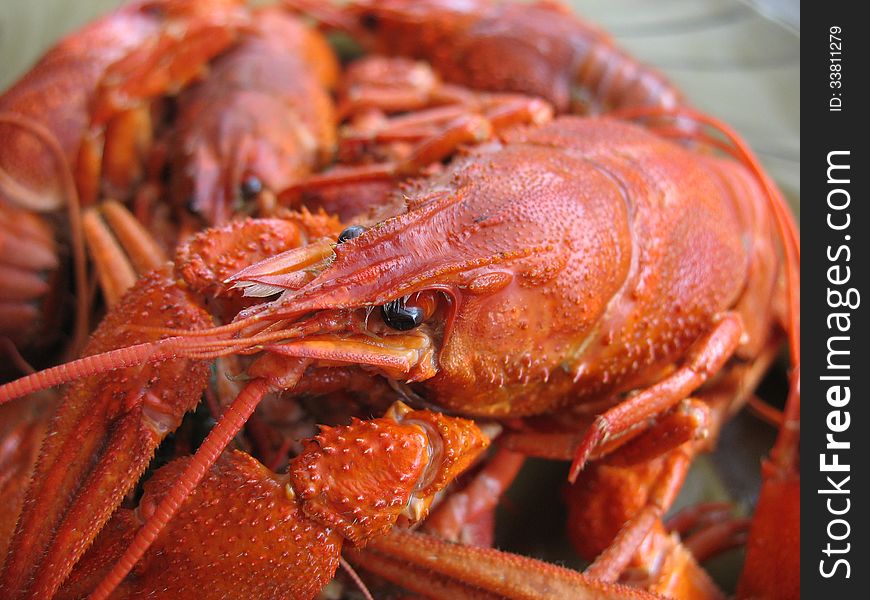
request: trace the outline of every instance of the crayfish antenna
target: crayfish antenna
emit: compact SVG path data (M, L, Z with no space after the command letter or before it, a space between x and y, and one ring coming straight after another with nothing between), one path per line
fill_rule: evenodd
M171 489L157 506L153 514L143 525L136 535L128 548L108 574L89 597L92 600L103 600L112 593L153 543L193 490L205 476L208 470L235 435L239 432L264 396L272 389L272 383L264 379L256 379L248 384L235 399L205 439ZM307 362L298 362L297 379L301 377Z
M6 384L0 385L0 404L43 390L89 376L104 373L116 369L142 364L150 360L154 360L155 343L146 343L86 357L40 371L29 374Z
M111 514L142 475L162 439L180 424L182 417L198 403L208 378L208 363L178 356L185 341L157 340L132 333L124 327L130 315L137 315L145 323L186 322L191 328L205 328L212 322L206 310L189 302L188 296L176 284L169 267L146 276L97 329L85 351L90 357L18 380L0 388L0 396L3 400L64 381L77 380L66 390L45 439L0 579L0 587L36 597L52 597ZM161 358L173 358L155 364Z
M167 339L133 345L88 356L30 374L0 386L0 404L46 389L115 370L186 356L193 353L187 351L199 349L190 347L183 338L167 338Z
M243 337L229 339L221 336L238 331L258 320L254 318L213 328L189 331L202 334L202 337L177 335L164 339L127 346L87 356L27 375L0 386L0 404L32 393L93 376L121 369L180 358L211 359L249 349L267 343L286 339L293 336L294 330L281 330ZM144 326L129 326L129 331L156 334L185 332L181 330Z
M359 575L347 561L347 560L342 557L340 559L340 565L355 584L366 600L374 600L374 598Z

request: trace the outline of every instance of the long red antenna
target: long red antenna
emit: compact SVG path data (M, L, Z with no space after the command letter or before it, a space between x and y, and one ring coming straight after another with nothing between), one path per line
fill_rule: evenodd
M241 391L203 442L173 486L156 507L154 514L144 523L127 549L109 573L100 583L89 597L90 600L103 600L111 594L141 558L202 479L210 467L233 438L242 428L261 400L272 388L271 382L261 378L252 381ZM296 378L302 375L300 370Z

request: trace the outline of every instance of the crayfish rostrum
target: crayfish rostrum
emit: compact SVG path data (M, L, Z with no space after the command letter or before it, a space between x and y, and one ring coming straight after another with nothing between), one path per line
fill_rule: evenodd
M723 421L748 398L787 333L795 370L780 440L766 470L772 490L794 482L799 406L799 242L783 200L743 143L726 127L682 105L659 78L638 77L642 100L601 99L600 110L619 105L621 111L600 117L556 116L545 101L520 95L544 94L559 112L571 108L563 95L457 77L454 64L432 60L444 79L512 94L497 98L439 85L424 101L447 104L403 123L366 111L384 155L312 175L326 151L293 172L292 196L360 180L384 182L388 201L346 223L317 210L273 210L269 218L238 220L197 234L177 248L174 260L144 276L113 306L79 359L0 385L0 403L70 381L42 449L10 547L0 583L11 597L124 597L201 592L210 596L313 597L336 571L344 538L350 563L428 597L590 598L719 597L713 585L676 534L705 518L703 511L668 531L663 521L693 457L710 446ZM592 564L585 574L487 548L451 544L487 515L523 461L518 453L571 460L571 527ZM242 453L225 450L260 403L348 397L403 401L381 418L328 427L302 445L283 475ZM146 481L141 499L129 498L161 442L211 388L209 364L232 373L237 393L194 454L169 463ZM491 433L498 448L461 489L442 492L488 446ZM740 592L748 596L769 594L757 564L750 564ZM361 1L354 12L310 12L353 32ZM390 531L424 519L424 533ZM607 38L589 27L590 42L610 49ZM766 541L751 539L752 553L764 554ZM476 32L467 19L450 35ZM374 21L382 28L399 9ZM547 3L534 10L563 15ZM221 222L227 212L202 212ZM374 102L353 109L379 110Z

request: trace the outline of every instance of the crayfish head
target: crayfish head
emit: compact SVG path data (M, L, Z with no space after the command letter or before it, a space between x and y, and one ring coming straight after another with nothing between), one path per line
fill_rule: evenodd
M625 306L610 304L632 271L631 207L618 183L589 160L554 148L566 135L561 130L579 124L565 121L513 134L521 137L500 147L482 148L454 161L441 173L405 186L406 211L363 230L343 233L332 247L322 245L326 257L312 267L308 248L256 265L232 277L236 285L248 285L262 295L281 293L281 298L239 314L253 323L283 321L299 328L301 323L322 324L286 343L298 352L304 342L308 358L366 365L391 378L413 383L413 391L435 405L467 414L483 416L518 416L545 413L571 396L584 372L589 351L606 347L606 332L595 332L607 310L628 312ZM311 342L323 343L325 334L332 350L347 344L379 345L377 352L315 355ZM330 328L326 322L348 314L368 327ZM302 287L296 285L300 272L314 272ZM396 352L407 356L386 369Z
M317 366L356 365L366 371L380 374L394 380L409 382L425 381L438 373L438 353L449 333L456 307L455 288L448 277L439 277L440 267L436 266L434 272L418 273L429 261L414 252L402 253L400 248L409 232L394 236L397 223L367 230L362 227L350 226L339 235L337 244L324 239L283 253L250 266L227 279L226 283L243 290L246 296L268 297L281 294L275 301L259 304L238 314L237 323L251 323L242 334L252 340L271 336L277 342L261 348L273 353L313 360ZM383 243L391 238L393 257L383 257Z
M208 226L223 225L237 215L255 214L274 202L274 193L306 173L315 162L316 141L295 118L287 116L286 104L279 98L254 91L236 91L230 95L224 92L213 97L205 93L211 90L202 87L194 100L188 96L181 109L183 124L189 122L174 161L179 166L173 170L171 186L173 201L178 210L185 211Z
M209 76L197 85L184 90L178 97L177 141L172 151L172 195L180 209L186 208L210 226L220 225L238 215L271 212L274 208L275 194L309 173L312 168L331 158L335 143L335 120L332 101L327 90L338 70L337 63L323 36L282 9L258 9L255 21L247 28L232 52L221 56L210 65Z
M292 464L290 473L293 492L307 516L339 531L345 537L357 545L386 532L401 518L416 521L425 517L434 496L472 463L489 444L488 438L470 421L424 410L416 411L397 401L383 418L366 421L355 420L347 427L324 428Z

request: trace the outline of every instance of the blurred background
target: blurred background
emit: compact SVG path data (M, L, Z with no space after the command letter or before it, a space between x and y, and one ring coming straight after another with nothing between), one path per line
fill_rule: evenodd
M566 0L579 14L603 27L639 59L660 68L681 88L692 104L734 126L749 142L799 214L800 182L800 72L800 0ZM119 0L3 0L0 4L0 89L4 89L32 65L42 52L59 37L119 4ZM709 499L731 500L746 514L752 509L759 486L759 461L772 445L774 430L744 412L723 433L719 451L698 461L679 501L682 506ZM514 488L501 518L513 520L528 509L535 512L539 537L547 540L547 545L522 539L524 533L515 528L499 541L499 545L576 566L564 535L564 517L559 511L542 508L541 489L557 489L565 474L564 464L535 461L524 471L523 484ZM739 553L721 559L713 567L717 579L727 589L732 588L741 564ZM782 376L779 372L758 395L762 397L782 397Z

